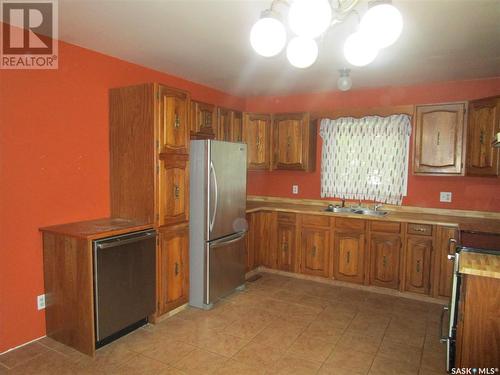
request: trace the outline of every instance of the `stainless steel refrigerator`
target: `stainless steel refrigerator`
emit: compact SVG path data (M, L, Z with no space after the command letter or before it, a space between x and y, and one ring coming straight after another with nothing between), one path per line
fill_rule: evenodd
M191 141L190 151L190 305L207 310L220 298L243 286L245 281L246 258L245 253L245 239L247 231L246 212L246 167L247 149L246 144L207 140Z

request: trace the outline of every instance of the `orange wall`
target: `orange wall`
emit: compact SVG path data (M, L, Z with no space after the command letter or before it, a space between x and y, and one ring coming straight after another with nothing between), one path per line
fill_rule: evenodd
M282 112L317 111L350 108L362 108L417 104L424 104L476 99L500 94L500 77L489 79L439 83L415 86L352 90L348 92L336 92L309 94L278 97L254 97L246 99L246 110L254 112ZM500 211L500 178L413 176L410 170L408 185L408 195L403 201L404 205L428 207L496 211ZM314 173L277 171L271 172L251 171L248 177L248 194L271 196L320 199L320 181L321 137L317 137L317 167ZM453 192L452 203L439 203L439 191ZM293 184L299 184L299 194L294 196L291 192Z
M43 293L42 252L39 227L60 223L103 217L109 215L108 166L108 88L155 81L191 91L193 98L243 110L244 101L207 87L65 43L60 43L59 69L39 71L0 71L0 240L0 353L45 334L44 313L37 311L36 296Z

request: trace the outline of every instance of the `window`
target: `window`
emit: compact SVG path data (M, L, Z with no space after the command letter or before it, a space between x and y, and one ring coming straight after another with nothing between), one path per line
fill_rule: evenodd
M407 191L409 141L411 132L411 124L409 115L394 115L386 117L371 116L358 119L347 117L335 120L323 119L320 126L320 134L323 140L321 172L321 196L361 200L370 200L392 204L400 204Z

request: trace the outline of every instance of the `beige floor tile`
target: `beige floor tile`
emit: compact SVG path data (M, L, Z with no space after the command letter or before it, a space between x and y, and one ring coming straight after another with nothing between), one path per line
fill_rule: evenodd
M384 337L384 338L379 349L378 356L399 361L406 362L415 366L419 367L420 362L422 355L422 349L410 345L402 342L393 341L389 339Z
M269 346L281 349L285 349L292 345L292 344L303 331L304 330L303 326L286 323L278 321L276 324L271 324L263 330L256 336L255 335L254 341L266 346Z
M404 322L392 320L385 332L385 337L394 341L403 343L411 345L417 348L422 348L424 344L425 336L425 322L422 326L421 324L412 325L411 322Z
M11 370L5 373L12 375L51 375L55 374L62 375L71 375L75 371L73 363L64 355L52 350L48 350L42 354L36 356L16 366Z
M222 367L227 360L225 357L200 349L197 349L192 352L183 358L171 366L188 374L210 374L214 372L219 368Z
M421 368L427 370L435 371L437 372L445 370L446 362L446 353L445 349L435 351L433 350L423 352L421 364Z
M363 371L359 371L347 368L339 368L336 364L325 362L320 369L318 373L318 375L365 375L368 373Z
M376 354L379 349L382 339L382 337L377 337L365 336L358 334L350 332L346 332L339 340L335 349L340 351L351 350L364 353L372 354Z
M406 362L402 362L387 358L378 356L375 359L369 372L370 375L417 375L419 370L418 366L415 366L411 364Z
M333 367L339 369L350 370L356 373L362 373L367 374L372 364L375 357L375 354L359 352L352 349L345 349L336 347L326 361L326 363L331 364L330 368Z
M288 354L281 358L277 363L267 370L267 374L300 375L312 375L317 373L320 368L322 364L321 362L316 362L295 357L293 354Z
M165 337L162 340L147 344L146 350L142 351L142 355L147 357L161 362L167 365L170 365L178 361L194 351L196 347L187 343Z
M314 361L323 362L329 356L333 349L335 345L330 340L314 336L310 336L305 334L301 334L289 349L290 354L302 359Z
M284 352L278 348L267 346L262 345L257 341L253 340L243 348L237 353L233 357L233 359L239 362L245 363L245 364L263 369L269 368L272 366L283 356Z
M100 348L96 352L94 358L81 354L75 361L79 366L80 368L91 367L100 367L115 366L124 362L131 359L134 356L138 354L130 350L119 340Z
M344 333L344 329L340 327L334 323L326 321L314 321L304 330L304 334L313 337L319 337L329 341L334 344L337 343Z
M206 350L229 358L235 354L249 342L249 339L245 339L227 334L223 333L213 333L215 334L206 337L200 340L197 345L198 347Z
M245 363L239 362L232 360L228 360L220 367L216 370L214 374L219 375L264 375L266 371L262 368L256 367Z
M255 337L259 333L269 324L268 322L253 318L253 319L246 318L237 320L232 323L225 328L222 332L230 335L246 339L251 339Z
M13 368L37 356L47 352L49 349L42 345L37 342L34 342L23 346L15 350L5 353L7 354L0 355L0 363L8 368Z
M170 368L166 364L156 360L146 357L142 355L138 355L120 365L119 365L113 370L109 372L109 375L119 375L123 374L132 375L148 375L155 374L160 375L169 374Z
M424 369L421 368L418 374L421 375L448 375L448 374L445 370L439 371L435 371Z

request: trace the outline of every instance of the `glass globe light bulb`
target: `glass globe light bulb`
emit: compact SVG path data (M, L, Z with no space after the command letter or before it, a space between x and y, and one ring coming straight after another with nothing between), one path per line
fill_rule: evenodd
M344 55L347 61L351 64L355 66L364 66L369 64L374 61L378 53L377 47L367 38L365 34L360 32L357 32L350 35L346 40L344 46Z
M397 8L390 4L378 4L368 9L362 18L360 24L360 29L372 43L376 44L378 48L384 48L390 46L398 39L402 32L403 26L403 19L401 14Z
M268 16L264 16L253 25L250 35L250 41L253 48L259 55L266 57L271 57L276 55L283 50L286 43L286 31L284 25L276 18Z
M291 65L298 68L306 68L312 65L316 61L318 54L318 47L316 42L312 39L301 37L296 37L291 39L287 47L287 57Z

